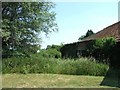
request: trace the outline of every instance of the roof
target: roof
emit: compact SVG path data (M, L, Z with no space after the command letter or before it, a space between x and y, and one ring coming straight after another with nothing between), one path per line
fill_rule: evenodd
M91 35L92 36L89 36L78 42L68 43L70 44L64 44L67 45L71 45L81 43L85 42L83 43L91 41L95 39L103 38L108 37L113 37L118 41L116 42L120 42L120 21L111 25L96 33Z
M96 33L83 39L81 42L86 41L92 40L100 38L110 37L114 37L117 41L120 41L120 21L111 25Z

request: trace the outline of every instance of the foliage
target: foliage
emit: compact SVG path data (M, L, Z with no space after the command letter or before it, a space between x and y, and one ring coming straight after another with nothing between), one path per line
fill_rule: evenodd
M41 50L39 54L43 56L43 57L52 58L50 57L55 58L60 58L61 57L61 53L55 49L50 49L44 50L45 49Z
M86 37L90 36L91 35L95 33L91 30L88 30L85 36Z
M61 51L60 50L63 45L48 45L46 49L46 50L51 49L56 49L57 51Z
M40 49L40 47L39 45L41 41L40 34L43 33L48 34L53 31L56 31L57 29L57 25L55 21L55 16L56 14L52 11L52 7L53 9L55 5L51 2L2 2L2 41L3 53L3 57L8 57L15 56L15 54L14 52L20 53L19 55L23 54L26 55L26 54L29 55L28 51L29 52L33 53Z
M61 54L60 50L62 46L63 45L48 45L46 49L41 49L39 53L40 55L44 57L51 58L51 57L54 58L61 58Z
M79 41L82 40L87 37L95 33L91 30L88 30L86 34L87 35L81 35L83 36L79 37L78 41L79 39Z
M77 60L73 59L65 59L45 58L45 57L38 55L40 54L35 54L37 55L32 55L32 58L13 58L3 59L2 66L3 64L3 73L20 73L24 74L31 73L47 73L60 74L77 75L86 75L101 76L105 75L108 69L108 65L100 63L96 63L92 58L88 59L90 58L85 58L75 59Z
M114 46L116 45L116 41L113 37L109 37L107 38L97 39L93 41L88 45L88 49L87 50L89 55L94 57L98 60L102 61L103 62L110 63L110 61L109 61L112 55L112 53L110 52L114 51ZM106 60L108 61L103 61Z
M85 37L85 35L81 35L83 36L80 36L78 40L79 40L79 41L84 39Z

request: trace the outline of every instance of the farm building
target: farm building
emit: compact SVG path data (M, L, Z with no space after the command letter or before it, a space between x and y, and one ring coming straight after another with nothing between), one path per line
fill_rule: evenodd
M96 33L92 35L85 38L81 41L68 44L65 44L61 49L61 53L63 58L71 58L80 57L82 53L83 54L84 54L84 50L85 52L87 46L91 41L96 39L110 37L114 37L116 39L117 43L116 48L119 48L120 46L120 21L111 25Z

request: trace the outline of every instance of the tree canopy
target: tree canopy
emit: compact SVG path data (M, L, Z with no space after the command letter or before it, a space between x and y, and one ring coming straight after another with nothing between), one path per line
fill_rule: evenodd
M82 35L81 38L80 36L78 40L82 40L87 37L95 33L91 30L88 30L86 34L87 35Z
M56 45L52 44L54 45L47 45L47 46L46 50L51 49L56 49L57 51L61 51L60 50L63 45L62 44L60 45Z
M40 34L43 33L47 35L48 34L53 31L57 31L58 29L57 25L55 21L55 15L56 15L53 9L55 6L55 4L51 2L2 2L2 46L3 50L2 51L3 55L8 56L14 56L14 54L19 53L25 54L27 52L35 52L41 47L39 46L41 41Z

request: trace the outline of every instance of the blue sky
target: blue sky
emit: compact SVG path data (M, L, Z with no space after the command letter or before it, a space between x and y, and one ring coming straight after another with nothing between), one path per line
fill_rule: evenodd
M54 9L54 10L56 13L56 19L59 29L59 31L58 32L54 32L50 34L49 33L49 38L43 37L43 39L42 48L46 48L47 45L53 45L51 44L60 45L62 43L66 44L68 43L77 42L79 37L82 35L84 35L87 31L89 29L93 30L95 33L112 24L118 21L118 2L55 2L56 6Z

